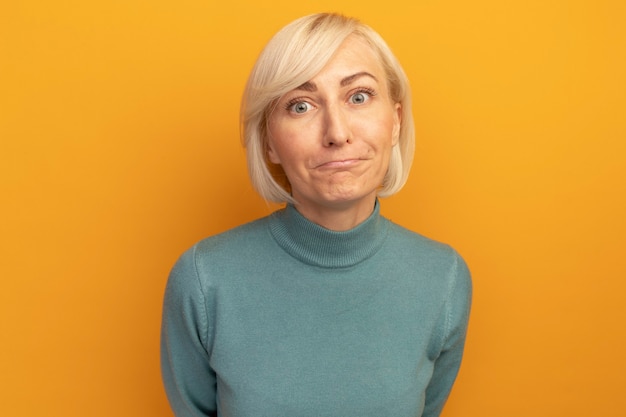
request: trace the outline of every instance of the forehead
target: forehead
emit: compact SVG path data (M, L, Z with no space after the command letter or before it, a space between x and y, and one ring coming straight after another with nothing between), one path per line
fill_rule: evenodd
M351 35L344 41L329 61L316 76L312 78L312 81L329 76L337 76L343 78L357 73L364 72L373 74L379 81L385 79L384 70L378 55L369 43L360 37L355 35Z

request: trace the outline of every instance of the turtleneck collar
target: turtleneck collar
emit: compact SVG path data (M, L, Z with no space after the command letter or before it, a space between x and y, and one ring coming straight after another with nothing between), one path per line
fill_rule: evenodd
M350 230L339 232L329 230L310 221L300 214L293 205L287 205L284 209L274 212L270 218L270 231L276 241L287 253L306 264L328 268L340 268L352 266L370 257L380 249L387 235L387 222L380 215L380 207L377 199L373 212L365 221Z

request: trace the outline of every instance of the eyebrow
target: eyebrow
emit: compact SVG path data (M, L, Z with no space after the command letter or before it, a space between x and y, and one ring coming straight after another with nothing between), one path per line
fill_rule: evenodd
M359 78L366 76L378 81L378 80L373 74L363 71L351 75L344 78L340 81L340 86L343 87L349 85ZM317 87L315 83L310 81L307 81L301 85L296 88L296 90L301 90L311 92L317 91Z
M378 81L376 77L368 72L362 71L344 78L341 80L340 84L342 87L346 86L350 84L356 80L364 76L370 77L376 81Z

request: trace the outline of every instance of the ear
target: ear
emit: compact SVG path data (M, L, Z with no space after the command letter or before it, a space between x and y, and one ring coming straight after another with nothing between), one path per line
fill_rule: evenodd
M267 154L269 161L273 163L274 164L281 164L280 159L276 151L275 151L271 140L268 140L267 147Z
M399 140L400 131L402 116L402 107L401 103L395 103L394 108L394 121L392 133L392 146L398 145Z

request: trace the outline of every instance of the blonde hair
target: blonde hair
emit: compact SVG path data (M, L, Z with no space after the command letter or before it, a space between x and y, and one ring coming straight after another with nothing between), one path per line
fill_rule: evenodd
M411 103L411 93L407 77L399 63L381 36L368 26L355 19L337 14L321 13L300 18L283 27L267 44L256 61L247 82L242 99L240 116L242 140L246 149L249 174L254 187L265 200L276 202L293 202L290 192L290 184L281 167L268 161L268 120L278 100L285 94L315 77L331 59L342 44L350 35L358 36L367 42L376 53L386 73L390 97L394 103L401 103L401 121L398 144L392 148L388 169L378 196L383 197L392 195L399 191L406 182L413 158L415 137Z

